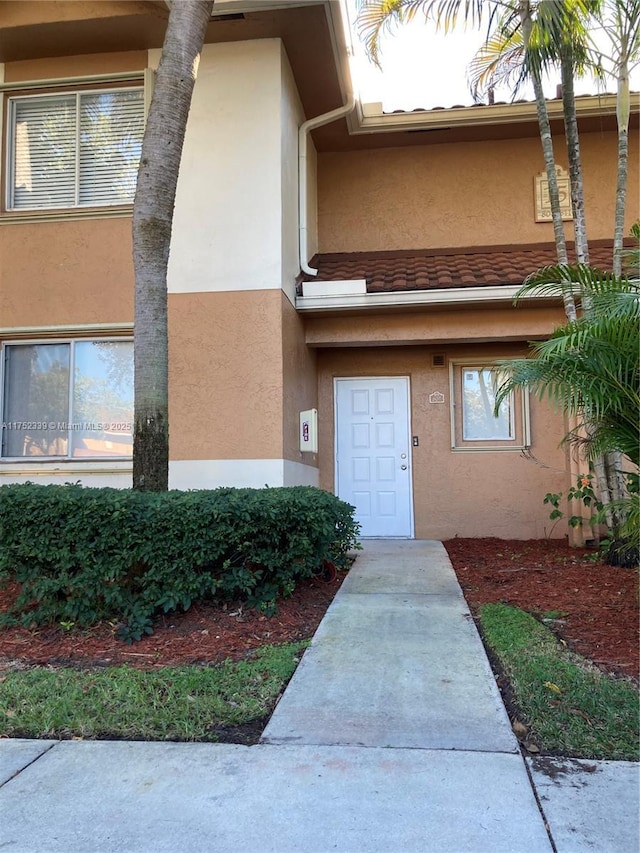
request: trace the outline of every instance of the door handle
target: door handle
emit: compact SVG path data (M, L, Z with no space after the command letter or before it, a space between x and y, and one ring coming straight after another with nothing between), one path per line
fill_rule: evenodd
M407 470L407 466L408 465L405 464L401 465L401 470Z

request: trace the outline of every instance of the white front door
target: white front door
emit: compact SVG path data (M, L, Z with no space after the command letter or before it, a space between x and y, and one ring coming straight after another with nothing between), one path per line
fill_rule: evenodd
M339 497L356 507L356 519L361 523L361 535L365 537L409 537L413 536L412 523L412 491L409 416L409 380L405 377L363 379L335 379L336 418L336 490Z

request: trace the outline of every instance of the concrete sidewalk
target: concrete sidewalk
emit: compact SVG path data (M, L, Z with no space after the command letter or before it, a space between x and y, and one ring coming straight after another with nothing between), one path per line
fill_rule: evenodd
M588 850L600 853L636 853L638 846L638 765L612 762L523 762L472 620L442 545L431 542L369 542L336 597L257 746L110 742L0 741L0 847L23 853L138 853L172 851L230 853L394 853L436 851L447 853L535 853L553 850L545 825L546 819L558 853ZM530 781L530 772L535 780L543 816Z

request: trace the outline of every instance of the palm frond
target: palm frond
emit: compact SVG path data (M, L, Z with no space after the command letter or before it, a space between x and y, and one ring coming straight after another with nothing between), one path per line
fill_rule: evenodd
M359 0L356 20L356 24L359 36L365 47L367 56L380 68L381 44L381 38L386 34L390 34L397 25L410 21L421 11L427 17L434 0Z
M446 34L462 21L472 27L476 27L480 25L483 19L487 14L489 5L483 0L431 0L429 12L434 14L435 18ZM489 11L489 15L493 16L497 4L491 4L492 8Z
M576 321L561 325L547 340L531 344L531 358L505 361L500 364L505 378L498 390L496 406L517 388L527 388L539 399L548 401L561 410L579 419L579 429L566 436L566 440L581 445L591 458L608 451L620 451L637 465L640 457L640 439L638 417L640 409L640 362L638 344L640 337L640 304L639 283L588 267L561 265L542 269L529 278L525 291L557 296L570 287L589 299L589 310Z
M626 272L628 277L636 280L640 279L640 221L636 221L632 226L630 230L631 236L636 240L636 245L633 249L629 249L623 252Z
M513 96L517 95L522 79L522 69L524 52L521 31L509 35L498 32L490 36L484 44L478 50L469 64L467 71L470 88L474 100L478 100L488 89L501 85L513 85Z
M615 303L619 304L619 313L624 314L628 312L637 313L639 288L638 282L626 277L617 277L612 273L583 265L556 264L539 269L527 277L523 285L516 294L515 301L532 294L556 298L561 298L568 293L586 299L593 300L593 310L596 314L610 311Z
M498 402L517 387L526 387L541 399L547 399L568 413L580 417L584 424L589 424L588 443L592 450L619 450L631 458L637 458L639 445L638 414L640 407L640 364L638 344L640 337L640 283L586 266L557 265L541 269L530 276L521 292L558 296L570 288L589 301L589 309L577 321L561 325L547 340L531 344L531 358L505 362L503 366L507 376L498 393Z

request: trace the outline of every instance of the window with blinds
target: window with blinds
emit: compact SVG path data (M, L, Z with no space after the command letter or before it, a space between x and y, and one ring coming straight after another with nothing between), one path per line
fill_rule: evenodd
M10 98L9 103L9 153L10 157L7 210L28 210L119 205L133 203L144 128L144 96L142 87Z

